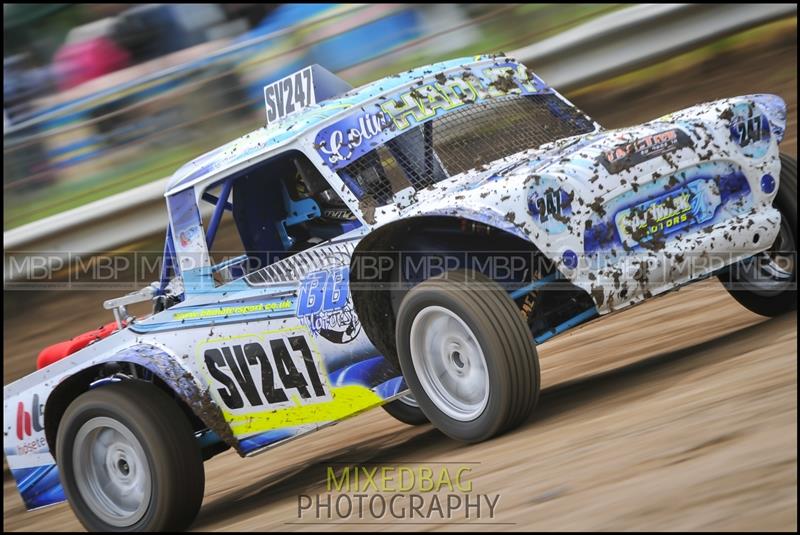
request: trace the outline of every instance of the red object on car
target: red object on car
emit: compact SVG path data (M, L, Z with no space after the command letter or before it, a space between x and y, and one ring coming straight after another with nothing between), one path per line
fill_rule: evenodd
M37 359L37 370L56 362L72 354L94 342L107 337L117 331L118 327L116 322L112 322L79 335L69 340L57 343L47 347L40 352Z

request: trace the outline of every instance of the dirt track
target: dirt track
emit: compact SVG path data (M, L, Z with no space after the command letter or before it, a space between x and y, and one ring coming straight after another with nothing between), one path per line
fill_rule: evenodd
M242 460L230 451L208 462L205 504L194 528L205 530L267 530L300 528L297 513L297 495L324 493L326 463L349 461L397 466L419 461L437 468L444 462L472 463L474 492L500 495L494 525L474 525L474 529L598 530L797 530L797 313L766 321L741 308L716 281L707 281L585 326L539 347L545 389L534 417L516 432L479 445L465 446L449 440L430 427L412 428L396 422L378 409L252 459ZM687 78L621 93L575 99L578 105L610 127L645 120L695 102L750 92L777 92L791 103L786 151L796 155L796 38L790 46L776 46L745 57L726 58L686 73ZM71 294L60 296L58 306L44 305L35 297L29 305L4 314L5 383L30 370L37 348L108 320L99 305L105 294ZM26 514L11 480L4 480L4 530L80 530L67 504ZM372 531L405 527L395 523L345 527ZM461 529L465 526L414 525L414 529ZM309 525L309 529L336 529L330 525Z

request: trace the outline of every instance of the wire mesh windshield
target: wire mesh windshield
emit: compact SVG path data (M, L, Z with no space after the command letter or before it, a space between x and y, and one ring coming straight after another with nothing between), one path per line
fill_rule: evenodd
M341 169L342 176L360 198L362 210L390 203L394 194L409 187L419 190L446 178L528 149L534 148L559 139L592 131L595 127L582 113L553 94L540 94L531 96L509 95L471 104L416 127L383 144Z

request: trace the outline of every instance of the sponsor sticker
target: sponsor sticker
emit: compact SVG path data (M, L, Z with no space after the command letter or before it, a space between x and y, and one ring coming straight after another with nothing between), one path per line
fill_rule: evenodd
M301 282L298 299L297 313L301 323L309 328L314 335L321 336L332 343L343 344L348 343L355 339L361 331L361 325L353 306L349 290L349 265L334 269L319 271L310 274Z
M173 320L179 321L184 320L202 319L245 315L286 311L290 311L293 306L293 301L286 299L282 299L264 303L259 303L244 305L216 307L207 308L196 310L180 311L173 313Z
M651 159L674 151L684 147L694 146L687 134L678 128L674 128L665 131L635 139L630 142L621 144L603 152L599 158L599 162L605 167L608 172L615 174Z
M15 429L18 442L16 446L16 452L19 456L37 452L46 451L48 446L45 437L41 434L44 431L42 411L42 406L38 394L33 394L30 412L26 407L24 401L19 401L17 405L16 422Z
M682 187L648 201L620 211L615 215L615 222L621 237L628 242L641 243L652 239L656 236L670 234L688 226L705 222L711 219L722 202L718 189L713 185L713 181L697 180Z
M448 76L439 73L430 80L423 80L412 88L389 96L380 103L353 114L321 130L316 137L315 146L326 165L334 169L341 168L388 140L431 119L467 105L509 95L527 95L540 93L546 90L545 84L533 75L522 65L507 63L495 66L465 70Z

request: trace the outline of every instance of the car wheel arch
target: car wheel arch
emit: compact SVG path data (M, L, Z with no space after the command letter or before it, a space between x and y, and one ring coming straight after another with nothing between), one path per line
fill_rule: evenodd
M238 449L238 441L233 435L220 409L210 397L207 390L202 390L190 372L176 363L173 357L163 351L145 353L139 348L129 348L119 353L112 355L106 360L81 370L70 376L57 385L46 399L43 413L45 437L51 454L55 457L58 426L67 408L77 397L95 387L108 387L99 383L104 379L108 379L108 385L113 385L115 373L118 380L148 380L171 396L195 428L201 425L213 431L228 445ZM138 358L131 358L131 351L138 353Z
M375 285L369 279L363 265L359 266L365 257L385 252L393 254L409 250L423 250L435 243L436 251L452 251L491 250L501 244L512 244L515 248L541 256L541 252L534 243L513 232L486 224L471 213L458 216L429 215L397 220L377 228L360 241L353 252L349 273L350 291L355 311L368 337L377 350L394 364L398 364L397 351L394 338L397 306L403 295L410 287L405 287L400 296L393 298L390 286L391 272L383 272ZM453 232L466 237L469 241L466 246L445 238L447 234ZM428 244L418 239L418 234L424 230L431 238Z

